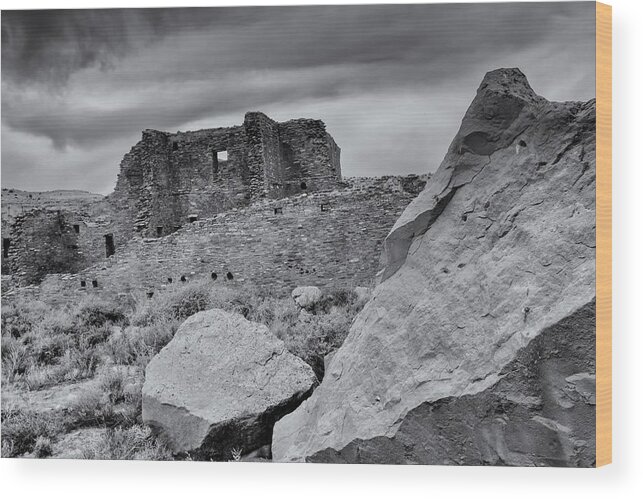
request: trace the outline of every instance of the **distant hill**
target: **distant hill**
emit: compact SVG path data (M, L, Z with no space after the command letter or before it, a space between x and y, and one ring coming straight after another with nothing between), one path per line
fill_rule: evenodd
M41 208L61 209L76 210L95 202L103 199L103 195L88 192L79 190L58 190L38 192L34 192L8 188L2 188L1 199L1 209L2 225L10 224L19 215L34 209Z

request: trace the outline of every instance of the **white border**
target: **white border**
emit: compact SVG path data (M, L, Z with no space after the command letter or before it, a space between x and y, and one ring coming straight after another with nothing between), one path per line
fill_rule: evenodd
M614 294L614 447L613 464L597 470L435 467L420 466L318 465L296 465L237 463L182 463L0 460L0 487L7 498L41 497L46 499L82 497L96 499L120 497L160 498L293 497L304 499L406 497L475 498L542 498L641 497L643 468L642 414L643 410L643 372L638 368L643 354L643 334L641 308L642 256L643 248L641 203L643 186L641 156L643 81L641 69L643 2L635 0L612 0L614 44L614 172L613 180ZM241 0L235 2L206 0L150 0L70 1L0 0L1 9L193 6L252 5L319 3L395 3L363 0L325 2Z

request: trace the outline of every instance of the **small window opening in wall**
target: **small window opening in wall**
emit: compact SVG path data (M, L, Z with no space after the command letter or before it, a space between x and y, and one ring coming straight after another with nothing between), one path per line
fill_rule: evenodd
M105 241L106 257L110 257L111 256L115 253L115 249L114 240L113 234L107 234L103 237L105 237Z
M2 240L3 258L7 258L9 254L9 250L11 243L11 239L9 238L3 238Z
M180 279L181 282L186 282L187 280L186 276L184 275L182 275Z
M226 150L222 151L216 151L216 150L212 152L212 168L213 176L216 177L219 171L219 167L221 162L227 162L228 154Z
M211 275L212 280L217 280L218 276L216 272L212 272Z
M148 299L150 299L154 296L154 292L152 291L148 291L146 294Z
M97 288L98 286L98 282L95 278L93 281L92 279L92 286L93 288Z
M156 233L157 237L161 237L163 234L163 227L161 226L157 226L156 229Z
M227 280L233 280L234 278L233 274L231 272L227 272L226 277Z
M168 277L167 279L168 283L172 284L171 283L173 282L173 278L172 277Z
M80 233L80 225L78 224L74 224L73 227L75 233L78 234Z
M306 190L307 188L307 186L306 182L301 182L300 187L302 190Z
M87 287L86 286L86 282L85 280L81 280L80 282L80 286L83 288Z
M525 141L524 140L520 140L519 143L520 146L522 147L526 147L527 145Z
M178 142L173 142L172 147L173 151L177 151L178 149Z
M274 209L274 214L277 215L283 214L283 208L281 207L277 207L275 208Z
M330 211L330 204L323 203L322 205L321 203L321 211L323 212Z
M195 215L191 215L190 217L189 215L188 221L189 219L189 223L193 223L197 221L198 217Z

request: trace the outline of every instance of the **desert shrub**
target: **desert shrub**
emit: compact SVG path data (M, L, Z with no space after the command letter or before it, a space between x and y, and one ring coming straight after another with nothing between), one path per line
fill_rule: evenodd
M108 429L99 443L94 447L85 451L83 455L84 459L123 460L167 460L172 459L172 455L169 449L158 439L154 436L149 428L139 425L137 425L127 429L121 428Z
M34 456L38 458L45 458L50 457L53 453L51 437L42 436L38 436L36 440L33 451Z
M107 398L110 404L115 405L124 401L125 397L124 388L126 384L125 376L121 370L110 370L102 375L99 380L99 389Z
M73 405L66 410L64 419L66 430L69 431L83 427L106 426L116 426L124 422L115 411L114 405L109 402L109 397L104 397L100 391L93 391L84 394L75 401Z
M323 379L324 371L324 356L342 345L349 331L353 316L336 307L331 313L314 315L310 314L303 314L296 323L284 329L275 332L284 342L288 350L301 358L311 366L319 379Z
M300 308L292 299L288 298L287 299L273 300L270 306L272 317L267 321L258 320L258 322L262 322L267 325L272 332L279 337L281 337L281 332L297 324L299 320L299 316L301 312Z
M55 437L62 429L61 421L52 413L43 414L24 410L15 409L15 410L2 411L1 423L2 429L2 457L15 457L36 451L36 446L40 438L39 452L45 452L44 439L50 439Z
M43 303L38 301L31 301L33 302L13 303L2 306L1 317L1 328L3 337L8 336L15 338L19 338L30 332L36 323L41 321L45 314L49 311L49 307Z
M183 320L199 312L207 309L209 304L209 293L201 287L187 288L181 292L174 295L174 300L168 304L167 310L170 317L179 320Z
M32 364L28 371L22 380L28 389L33 390L37 390L65 382L77 381L93 377L102 360L98 351L82 343L78 346L74 346L64 351L63 355L53 364Z
M118 305L114 303L96 298L92 296L81 301L74 315L75 322L79 328L93 327L98 328L107 324L121 324L127 322L127 316L124 310Z
M112 333L112 326L108 325L103 325L101 326L90 326L80 331L78 335L75 337L77 345L87 348L91 348L103 343L109 339Z
M42 334L29 339L26 343L29 348L30 354L35 363L43 365L48 365L56 363L70 347L73 341L65 334Z
M25 337L25 341L30 343L45 335L53 336L56 335L62 335L73 336L77 330L77 324L75 320L74 313L69 307L63 307L56 309L52 309L43 316L41 320L34 324L34 327L28 336Z
M65 369L58 366L44 366L33 364L26 374L21 379L21 383L27 390L38 390L61 383L65 381Z
M76 305L65 306L54 309L35 302L33 310L20 305L11 305L3 308L3 325L7 324L9 330L7 334L3 331L2 339L3 343L2 374L4 381L21 383L27 388L33 390L57 384L64 381L72 381L93 376L102 359L96 349L110 337L113 324L127 324L127 316L119 306L109 302L100 302L96 297L88 297Z
M130 365L136 365L144 368L151 359L155 355L171 340L181 322L174 319L158 319L148 325L140 327L136 326L127 328L120 334L113 336L101 347L100 352L110 357L115 364Z
M208 280L199 280L167 289L154 295L152 299L138 300L131 322L138 326L145 326L162 321L183 321L188 317L201 311L215 308L241 314L250 320L266 323L272 319L271 305L278 300L263 295L253 287L237 287L215 286Z
M1 343L2 379L8 382L14 382L19 377L25 374L29 369L32 363L32 359L26 346L20 341L9 335L6 336L2 336Z
M243 287L213 287L210 292L209 300L210 308L216 308L242 315L249 320L264 323L272 318L272 312L267 302L271 301L271 297L267 297L255 288L250 286Z
M85 392L69 407L65 411L64 417L66 432L80 428L96 426L117 427L127 428L138 422L141 416L142 394L142 372L140 381L136 375L129 379L130 374L126 368L109 367L103 369L90 389Z
M144 300L139 300L135 311L132 318L132 324L139 326L144 326L152 324L159 321L176 320L184 320L188 317L200 311L210 308L209 303L209 287L206 281L198 281L171 288L157 294L152 299Z
M321 299L313 306L312 313L317 314L324 313L328 313L334 308L341 308L345 309L345 312L354 315L365 305L365 301L360 300L358 295L353 289L335 288L336 289L325 290Z

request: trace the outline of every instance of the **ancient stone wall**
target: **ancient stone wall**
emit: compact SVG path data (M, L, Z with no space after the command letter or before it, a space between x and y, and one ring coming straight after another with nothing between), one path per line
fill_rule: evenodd
M276 196L281 195L281 184L283 178L279 135L277 123L262 113L247 113L244 120L244 126L248 143L248 157L247 162L250 175L249 187L251 198L258 199L269 195Z
M114 250L123 246L133 238L130 227L107 200L101 200L88 206L73 211L61 209L44 208L32 210L16 217L3 231L2 274L13 276L12 282L18 285L36 284L48 273L79 271L109 256L108 245Z
M85 267L104 258L134 238L163 237L196 220L208 218L215 214L246 206L265 198L281 198L305 192L331 190L340 186L339 149L321 121L302 119L279 123L258 112L249 112L240 126L171 133L154 130L144 130L141 139L123 158L114 192L105 198L76 210L59 212L60 223L75 228L76 250L65 257L67 268L56 262L47 271L46 260L28 258L37 250L31 250L14 262L10 252L13 236L3 239L2 272L16 273L21 284L32 283L35 276ZM14 221L17 226L28 221L29 240L20 241L22 246L31 248L48 247L56 240L47 231L52 225L45 219L43 228L34 228L43 218L39 216ZM14 233L13 224L7 224L3 218L3 234ZM60 242L60 250L66 252L65 243Z
M28 284L38 283L49 272L76 272L84 267L85 262L79 248L78 237L73 226L69 224L63 212L51 210L35 210L17 217L7 255L9 271L18 275L23 283Z
M341 171L339 159L339 149L332 138L326 131L324 123L318 120L300 119L279 123L279 137L282 142L283 186L283 195L289 195L303 191L314 191L332 189L341 178Z
M76 274L60 274L47 276L41 285L40 295L45 301L74 300L86 293L104 293L114 296L136 292L154 292L169 286L180 286L186 281L197 278L209 278L215 286L222 282L251 284L285 294L298 285L339 286L371 285L379 268L382 243L394 222L408 204L426 184L426 177L411 176L359 179L340 190L299 195L295 197L260 202L246 208L228 211L206 220L199 220L168 236L157 238L135 239L123 248L118 248L115 255ZM96 287L87 285L95 281Z
M195 217L202 218L236 207L242 207L265 197L279 198L302 192L333 189L340 181L339 149L325 129L324 123L318 120L294 120L279 124L260 112L246 113L243 125L229 128L208 129L192 132L167 133L154 130L145 130L141 141L124 157L115 192L111 198L117 210L126 207L125 219L141 234L149 237L173 232ZM220 156L224 151L227 157Z
M15 244L13 230L13 225L18 217L35 210L60 211L62 216L69 213L79 214L87 211L88 208L104 199L102 195L82 191L70 190L61 190L38 192L32 192L13 189L3 188L1 197L2 213L1 221L2 243L2 275L11 274L12 269L10 252L11 246ZM16 255L12 251L11 255Z

